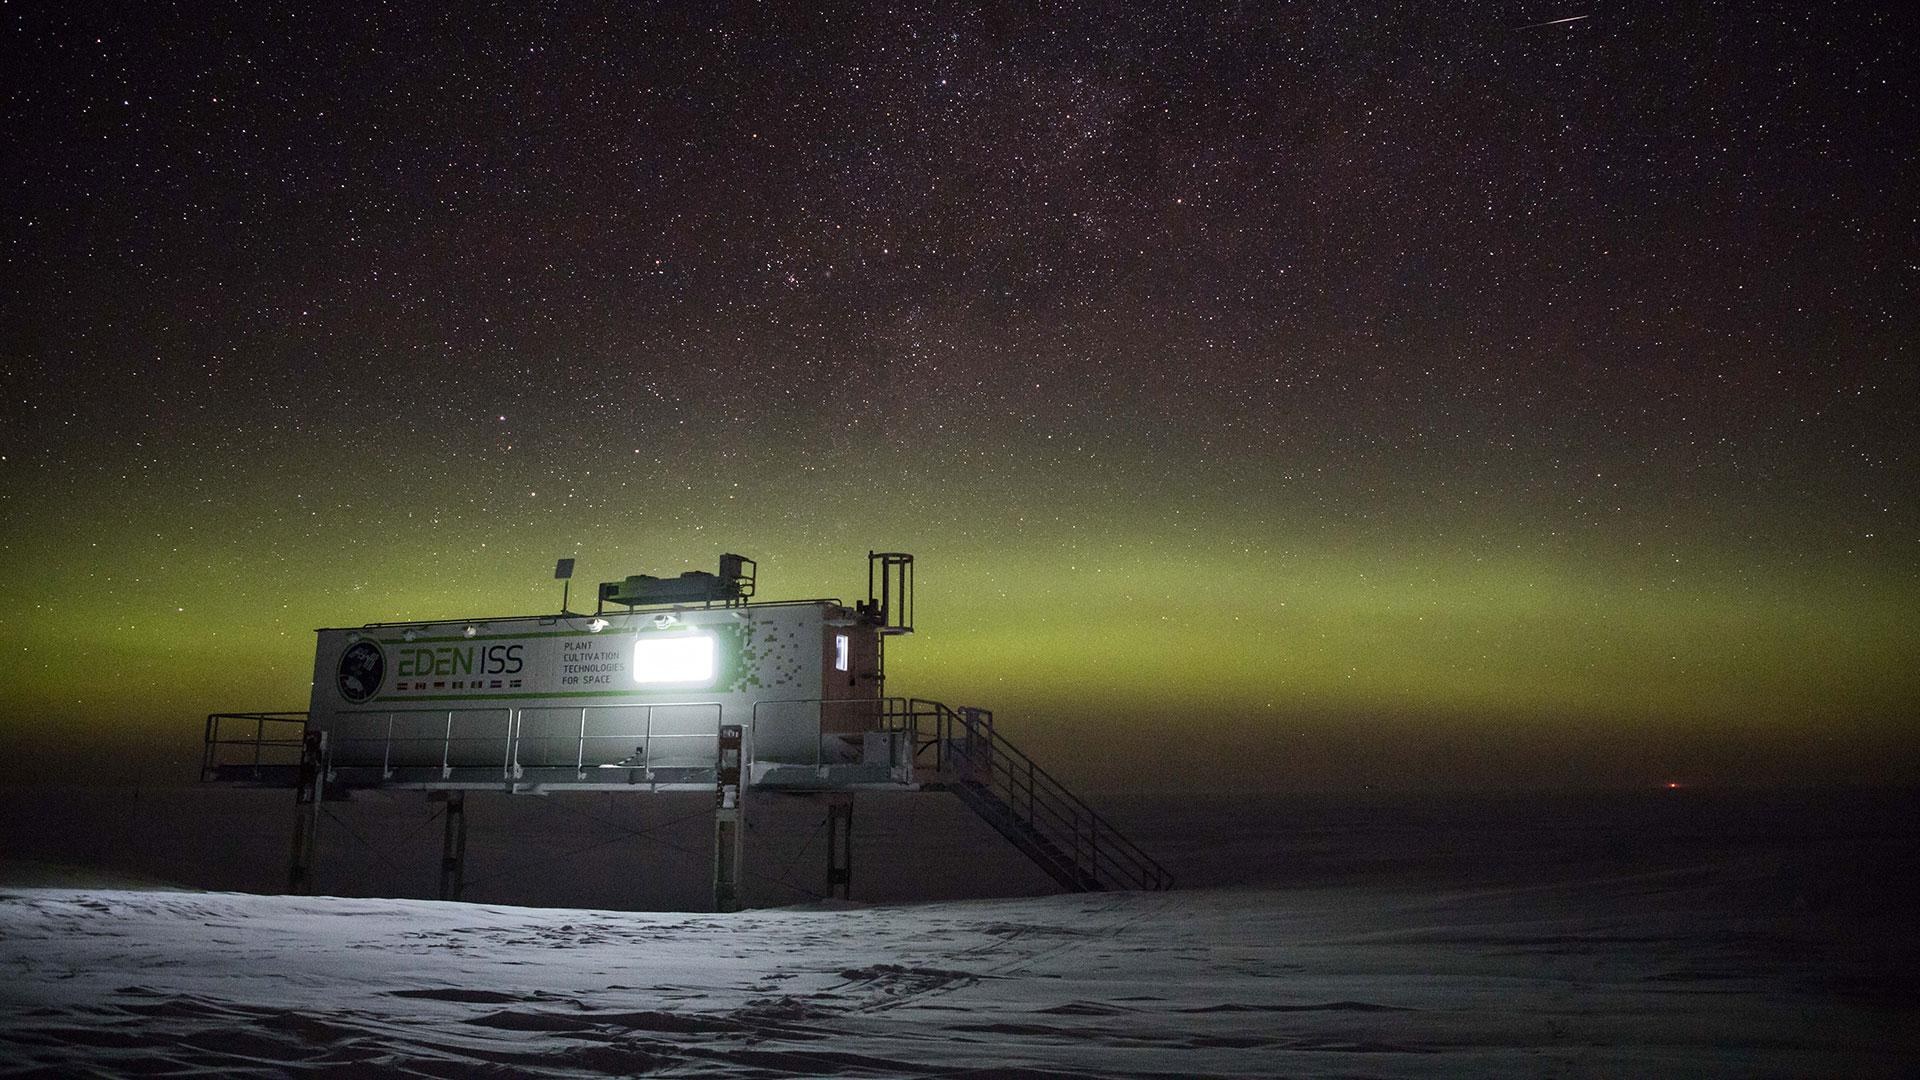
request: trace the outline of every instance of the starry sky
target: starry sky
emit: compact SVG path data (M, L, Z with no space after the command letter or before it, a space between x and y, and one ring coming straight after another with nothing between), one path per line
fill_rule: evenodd
M1098 789L1627 786L1915 781L1920 525L1915 506L1915 107L1908 21L1857 5L1117 4L1089 1L993 7L529 5L8 4L0 361L0 726L14 760L54 774L190 779L207 711L305 707L314 627L556 610L555 557L579 559L579 583L713 566L722 550L758 558L763 597L862 596L869 547L918 555L918 633L889 650L889 690L994 708L1004 730L1067 778Z

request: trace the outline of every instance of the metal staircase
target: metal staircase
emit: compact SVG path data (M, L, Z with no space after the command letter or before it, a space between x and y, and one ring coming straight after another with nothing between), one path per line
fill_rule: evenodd
M1076 892L1134 889L1160 891L1172 887L1173 875L1038 764L994 730L992 713L976 708L953 709L940 702L913 699L891 717L900 728L911 733L916 772L924 789L950 791L1064 888Z

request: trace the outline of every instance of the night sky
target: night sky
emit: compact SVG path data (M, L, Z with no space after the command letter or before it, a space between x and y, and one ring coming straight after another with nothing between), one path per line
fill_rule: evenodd
M1904 781L1920 778L1920 516L1915 509L1916 173L1912 26L1855 5L1132 5L1085 3L958 9L619 6L438 12L438 5L7 4L0 366L0 722L11 770L190 780L207 711L305 707L314 627L557 610L554 558L579 558L575 608L597 580L713 567L722 550L758 558L763 597L862 596L869 547L918 555L918 633L889 650L889 690L994 708L1004 730L1067 778L1098 788L1574 787Z

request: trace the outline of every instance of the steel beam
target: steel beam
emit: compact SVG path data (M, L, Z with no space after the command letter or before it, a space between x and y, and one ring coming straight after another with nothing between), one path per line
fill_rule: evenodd
M460 901L464 887L464 870L467 830L464 808L465 790L435 792L430 798L443 798L446 804L439 892L440 900Z
M316 847L319 804L324 795L327 767L327 732L310 730L303 738L301 759L296 787L296 817L289 868L288 893L296 895L309 895L312 890L312 868Z
M714 909L718 912L737 912L741 906L740 886L744 853L744 802L741 782L743 727L737 724L724 724L719 727L715 774L715 840L713 874Z
M851 871L851 842L853 815L853 794L849 792L827 795L828 811L827 876L830 893L834 898L849 899Z

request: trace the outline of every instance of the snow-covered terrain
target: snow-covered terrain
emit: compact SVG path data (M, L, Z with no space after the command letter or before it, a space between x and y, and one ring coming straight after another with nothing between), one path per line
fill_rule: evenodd
M1350 872L1367 861L1324 854L1314 881L1141 894L1054 895L894 904L820 904L711 915L60 885L0 888L0 1075L250 1074L873 1076L1903 1076L1920 1063L1913 913L1897 892L1911 829L1888 838L1782 843L1775 837L1653 859L1610 856L1512 871L1491 850L1513 832L1482 830L1464 862L1486 872ZM1401 852L1463 843L1409 810L1363 828L1315 834L1392 853L1383 831L1401 834ZM1254 875L1259 855L1222 833L1212 849Z
M1865 958L1837 959L1782 926L1735 918L1704 926L1686 900L1711 871L1533 889L1427 894L1389 890L1213 891L1049 897L863 908L769 910L722 916L499 907L418 901L59 889L10 890L0 902L1 1052L15 1074L150 1073L225 1075L382 1068L422 1075L465 1075L488 1067L579 1074L847 1075L1220 1076L1485 1075L1895 1075L1918 1060L1911 1004L1852 1001L1831 980Z

